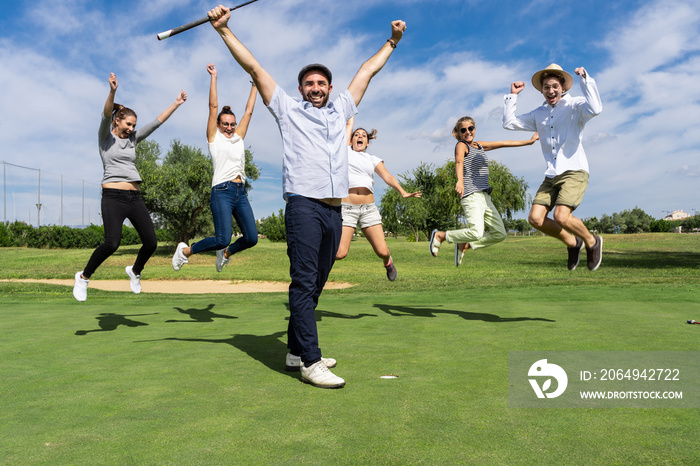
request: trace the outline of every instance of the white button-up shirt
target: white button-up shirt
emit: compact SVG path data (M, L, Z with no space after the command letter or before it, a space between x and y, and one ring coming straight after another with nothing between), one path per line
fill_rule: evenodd
M594 79L589 75L585 78L580 78L580 86L584 97L573 97L567 94L553 106L546 103L526 114L515 117L517 94L509 94L505 96L505 101L503 119L503 128L511 130L537 131L539 135L542 151L546 164L545 176L550 178L572 170L582 170L589 172L587 159L582 144L582 134L585 124L592 118L602 112L602 103Z
M316 108L309 102L288 96L280 87L276 86L268 108L278 123L283 143L283 194L296 194L315 199L348 197L348 159L346 123L357 111L352 95L346 90L324 108Z

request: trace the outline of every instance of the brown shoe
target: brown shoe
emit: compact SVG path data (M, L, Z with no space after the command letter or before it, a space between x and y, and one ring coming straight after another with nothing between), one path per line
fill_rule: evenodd
M596 241L593 247L591 248L586 247L587 253L587 263L589 270L594 271L599 267L602 261L602 254L603 238L600 236L596 236Z
M584 243L580 238L576 237L576 243L574 247L567 247L568 253L568 270L572 271L576 269L579 263L581 250L583 249Z

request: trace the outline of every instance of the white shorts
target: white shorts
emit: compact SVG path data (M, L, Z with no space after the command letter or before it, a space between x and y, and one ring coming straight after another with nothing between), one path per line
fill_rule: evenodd
M381 216L378 209L374 203L370 204L364 204L358 205L346 203L342 203L342 211L343 227L347 227L356 228L359 222L361 230L382 223Z

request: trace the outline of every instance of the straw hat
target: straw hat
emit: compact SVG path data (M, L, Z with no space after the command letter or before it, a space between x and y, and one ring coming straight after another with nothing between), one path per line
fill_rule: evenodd
M542 87L541 78L544 73L550 74L559 75L564 78L563 91L566 92L572 87L573 83L573 77L569 73L565 71L556 63L552 63L546 68L537 72L533 75L531 80L532 84L538 91L542 92Z

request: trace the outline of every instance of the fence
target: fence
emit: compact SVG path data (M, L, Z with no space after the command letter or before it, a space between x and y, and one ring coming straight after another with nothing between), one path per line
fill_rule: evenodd
M21 221L34 226L51 225L63 225L73 227L84 227L90 224L101 225L101 185L47 172L37 169L13 164L3 161L3 177L2 196L3 220L6 224L10 222Z

